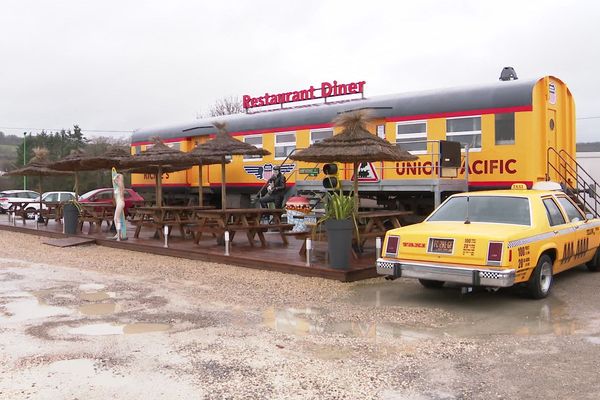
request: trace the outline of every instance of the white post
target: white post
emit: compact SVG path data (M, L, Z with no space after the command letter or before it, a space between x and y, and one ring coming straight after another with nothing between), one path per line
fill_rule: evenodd
M61 218L62 229L62 233L65 234L65 229L64 218L65 217Z
M310 259L312 247L312 241L310 238L306 238L306 262L305 264L307 267L311 265L311 261Z
M163 226L164 242L164 248L168 248L168 239L169 227L166 225Z
M230 238L229 231L225 231L224 233L225 247L225 255L228 256L230 255L230 247L229 249L230 243Z
M382 257L381 256L382 241L381 237L376 237L376 258Z
M14 211L11 213L12 215L13 226L16 226L16 215Z

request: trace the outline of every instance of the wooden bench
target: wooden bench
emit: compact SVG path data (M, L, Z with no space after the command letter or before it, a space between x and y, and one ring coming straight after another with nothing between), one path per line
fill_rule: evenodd
M253 246L253 238L255 234L258 234L262 247L266 247L266 240L264 236L264 233L270 230L276 230L282 233L282 239L284 244L288 244L287 240L283 234L286 231L293 229L294 225L282 223L276 224L253 224L249 225L235 224L228 225L224 227L220 226L213 222L207 225L193 225L188 227L189 231L194 232L195 242L197 245L202 237L202 233L208 233L219 237L218 242L222 243L224 239L223 238L226 231L230 232L230 239L232 241L237 231L245 231L248 236L250 245Z

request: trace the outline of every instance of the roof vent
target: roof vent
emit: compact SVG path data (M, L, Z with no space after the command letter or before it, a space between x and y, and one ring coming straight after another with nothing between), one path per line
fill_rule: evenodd
M517 80L518 78L516 73L513 67L504 67L501 73L499 80L504 81Z

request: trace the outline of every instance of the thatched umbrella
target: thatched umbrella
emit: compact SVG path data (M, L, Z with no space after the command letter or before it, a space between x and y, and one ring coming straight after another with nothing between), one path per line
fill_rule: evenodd
M162 206L162 175L166 170L175 171L184 170L190 168L198 163L198 157L172 148L166 145L158 138L154 138L154 145L150 148L138 154L132 156L126 160L122 160L121 167L136 172L141 171L155 173L156 179L156 202L157 206ZM208 157L204 159L204 163L219 163L220 160Z
M53 169L63 171L75 171L75 190L77 197L79 194L78 171L91 171L103 169L109 169L113 167L121 169L121 162L132 157L128 151L120 147L112 147L101 155L93 155L86 153L80 149L72 150L70 154L59 160L48 165Z
M50 161L48 158L48 150L45 148L38 148L40 147L32 149L35 155L25 167L10 171L5 174L5 176L37 176L39 179L38 183L39 197L39 209L41 214L42 208L42 176L50 176L69 175L72 173L68 172L60 171L49 168Z
M289 157L294 160L323 163L332 162L338 162L353 163L353 187L355 206L355 211L358 211L358 168L361 163L379 161L405 161L416 160L417 157L389 142L369 132L366 125L371 118L367 111L360 110L339 115L334 121L335 125L343 128L341 133L313 144L308 148L298 151Z
M213 124L217 129L217 133L215 138L196 146L189 154L199 157L220 157L221 169L222 210L226 209L226 171L225 167L226 161L226 156L237 155L270 155L271 153L265 149L259 148L231 137L226 130L226 124L221 122L214 122Z

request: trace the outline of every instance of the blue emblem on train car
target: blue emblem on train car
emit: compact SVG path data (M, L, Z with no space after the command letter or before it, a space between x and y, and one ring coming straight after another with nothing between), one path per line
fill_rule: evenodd
M273 164L268 163L261 166L260 165L254 166L244 166L244 170L249 174L256 176L258 179L267 181L271 177L273 173ZM285 175L294 170L296 164L283 164L279 167L281 167L281 173Z

